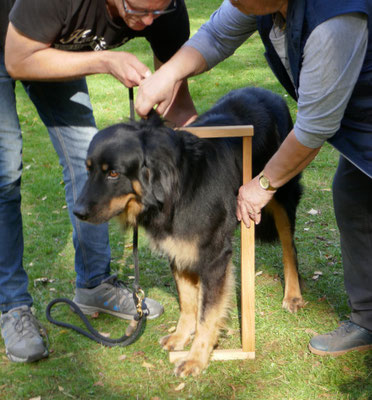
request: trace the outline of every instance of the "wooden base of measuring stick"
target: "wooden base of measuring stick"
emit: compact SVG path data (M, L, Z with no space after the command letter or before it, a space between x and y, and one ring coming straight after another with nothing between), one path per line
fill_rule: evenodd
M242 349L213 350L210 360L234 360L255 359L255 247L254 222L248 229L242 221L241 226L241 327ZM207 138L236 137L242 137L243 159L243 184L247 183L252 177L252 146L253 126L220 126L218 127L188 127L183 128L198 137ZM188 351L173 351L169 353L169 358L172 363L186 357Z

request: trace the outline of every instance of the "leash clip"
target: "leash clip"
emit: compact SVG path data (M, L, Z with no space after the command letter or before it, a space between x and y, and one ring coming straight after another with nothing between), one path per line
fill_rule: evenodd
M144 313L142 307L142 301L144 300L145 296L144 291L140 288L139 288L135 291L136 303L136 307L137 313L140 319L142 317Z

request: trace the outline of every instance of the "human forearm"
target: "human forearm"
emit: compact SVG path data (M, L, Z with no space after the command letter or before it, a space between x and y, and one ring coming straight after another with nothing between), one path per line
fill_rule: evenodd
M268 178L272 187L277 188L282 186L299 173L315 158L321 148L312 149L301 144L296 138L293 129L287 137L278 150L266 165L263 171L265 176ZM259 176L257 176L246 184L240 187L237 202L237 216L239 220L243 220L246 226L250 227L250 220L252 220L257 224L261 221L261 209L268 204L274 195L275 191L264 190L259 183Z
M157 112L162 115L167 112L180 84L185 78L199 74L207 69L207 65L201 54L191 47L184 46L167 62L160 67L154 74L141 82L137 93L136 104L136 111L141 117L145 117L154 106L158 104Z
M320 150L320 147L313 149L302 145L297 139L294 133L294 130L292 130L282 144L279 149L265 166L264 171L265 176L269 178L271 186L278 188L282 186L299 173L313 160Z
M147 67L143 64L133 55L129 53L105 51L97 52L69 52L55 49L44 43L36 41L23 35L10 24L8 31L5 48L5 61L8 72L14 79L29 80L48 80L59 81L79 78L83 76L101 73L106 73L112 75L124 84L129 87L136 85L150 72Z
M187 125L191 123L195 120L197 116L197 112L194 105L188 88L188 84L187 79L177 82L175 89L175 93L170 106L167 111L164 115L165 120L170 122L170 126L174 126L181 127ZM154 62L155 70L158 70L163 64L154 55Z

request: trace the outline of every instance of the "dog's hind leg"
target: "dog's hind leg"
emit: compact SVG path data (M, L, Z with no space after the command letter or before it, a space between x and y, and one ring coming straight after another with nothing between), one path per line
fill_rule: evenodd
M284 274L285 282L284 297L282 305L284 309L288 310L290 312L296 312L305 305L304 301L301 294L300 282L298 270L297 254L290 222L287 212L281 204L273 198L266 208L266 210L272 214L275 222L282 248L283 256Z
M170 351L173 350L181 350L191 341L191 335L195 333L198 304L199 279L197 275L183 271L179 271L173 266L172 270L176 283L179 297L180 309L180 316L176 330L173 334L166 336L160 339L160 343L163 348Z
M223 274L219 277L209 275L215 273L212 268L208 274L207 281L201 280L199 291L199 298L198 317L195 336L190 350L186 357L176 364L175 375L183 377L191 375L196 376L207 367L211 353L217 342L220 330L222 327L230 306L235 280L234 281L233 265L230 261Z

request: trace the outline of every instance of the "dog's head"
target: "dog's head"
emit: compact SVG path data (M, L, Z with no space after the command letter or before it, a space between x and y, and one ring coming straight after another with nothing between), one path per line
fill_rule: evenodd
M179 135L171 129L165 127L159 117L152 115L148 120L115 125L102 130L97 133L90 144L86 161L86 165L88 172L88 178L74 207L74 214L82 220L96 224L106 222L114 216L119 216L122 223L126 225L134 225L137 221L138 217L147 213L169 212L169 208L179 191L179 170L178 165L180 160Z

